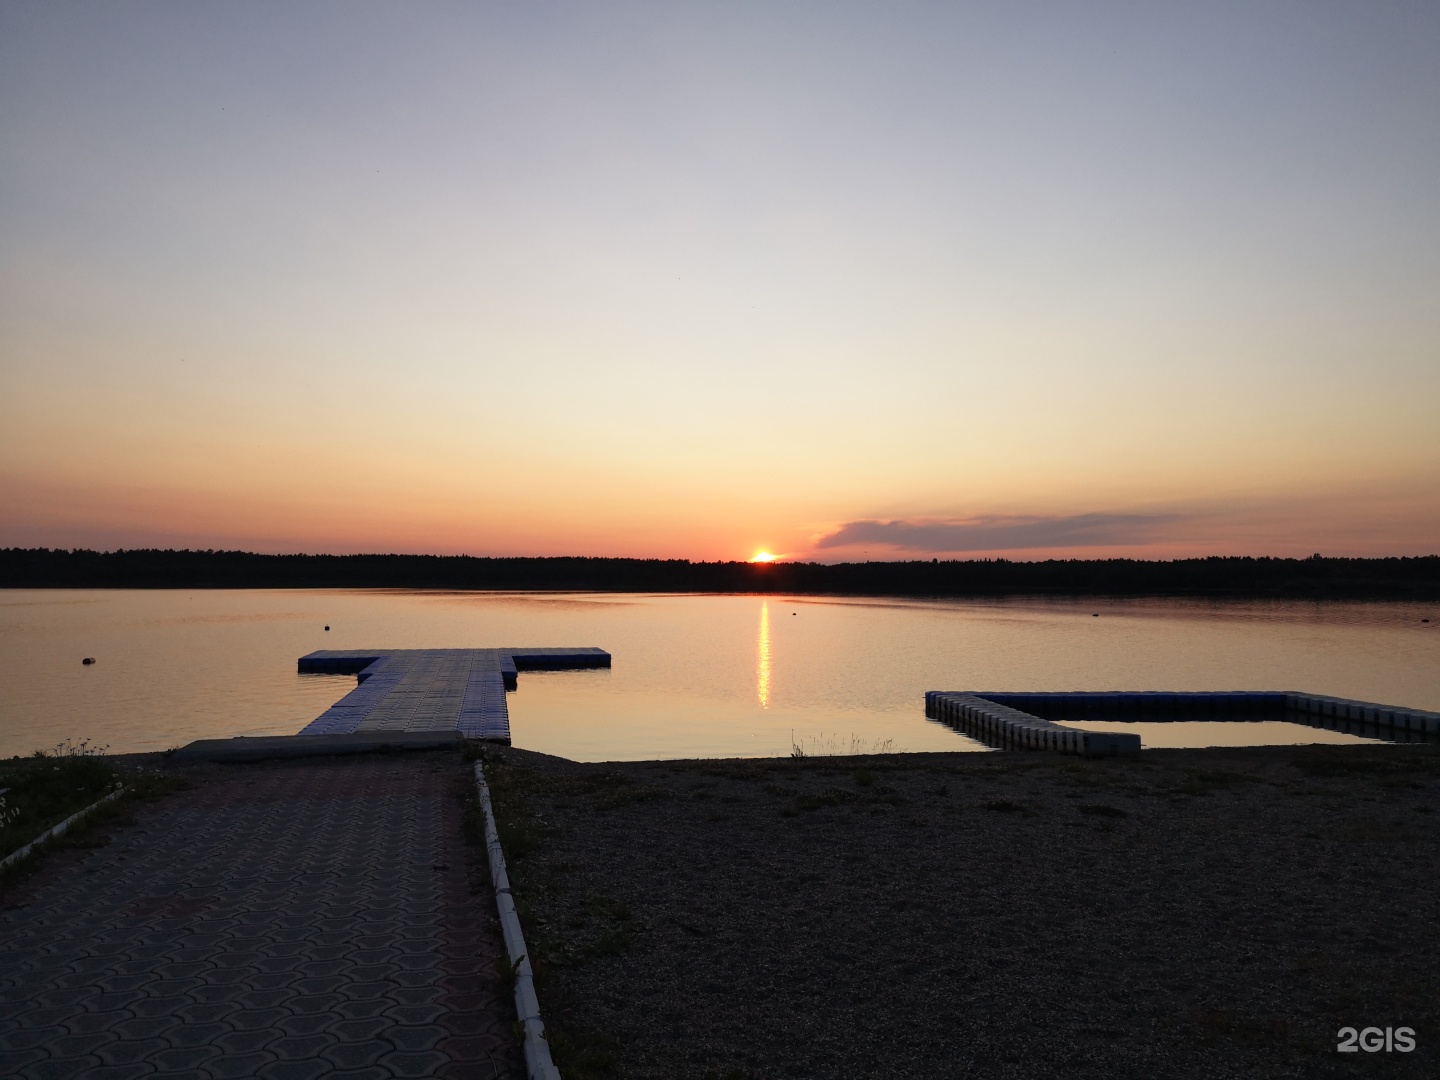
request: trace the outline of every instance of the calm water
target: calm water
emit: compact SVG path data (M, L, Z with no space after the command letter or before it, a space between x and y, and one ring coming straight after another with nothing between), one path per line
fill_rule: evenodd
M27 752L70 738L90 738L118 752L162 749L202 737L294 733L355 685L354 677L296 675L295 658L316 648L600 646L615 657L611 671L522 674L510 706L515 745L585 760L788 754L793 740L815 752L884 746L913 751L983 748L923 716L923 690L1293 689L1440 710L1440 605L1406 604L860 600L739 596L466 593L391 591L6 591L0 597L0 756ZM1281 724L1135 724L1148 746L1356 741L1350 736Z

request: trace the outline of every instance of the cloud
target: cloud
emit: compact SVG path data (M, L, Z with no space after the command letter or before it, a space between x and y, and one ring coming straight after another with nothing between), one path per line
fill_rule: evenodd
M1048 548L1116 546L1150 542L1159 527L1184 519L1182 514L1122 514L1094 513L1069 516L980 516L962 520L940 521L857 521L848 523L816 542L817 549L866 546L880 546L916 552L961 552Z

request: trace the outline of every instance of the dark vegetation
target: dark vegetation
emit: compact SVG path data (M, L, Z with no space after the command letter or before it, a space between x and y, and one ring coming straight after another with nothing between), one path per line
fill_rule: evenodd
M43 849L96 846L107 841L97 838L103 826L127 823L135 803L152 800L188 784L152 770L124 766L105 756L104 747L68 741L49 751L38 751L30 757L0 760L0 857L4 857L34 841L52 827L121 787L125 794L70 826L63 835L46 842ZM0 886L32 872L44 852L40 849L0 871Z
M526 590L563 590L943 596L1041 595L1208 596L1271 598L1440 599L1440 555L1377 559L1217 557L1163 561L1125 559L1021 561L993 560L874 562L840 564L715 562L579 557L527 558L409 555L270 555L233 551L151 550L94 551L0 548L0 587L211 588L370 587Z
M103 750L84 742L77 744L66 742L53 751L39 752L29 758L18 758L0 763L0 813L0 857L8 855L61 821L113 791L121 782L116 769L103 755Z

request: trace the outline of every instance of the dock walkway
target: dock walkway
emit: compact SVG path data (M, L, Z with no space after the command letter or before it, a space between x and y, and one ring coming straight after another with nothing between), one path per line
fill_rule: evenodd
M459 731L464 737L511 741L506 692L515 689L519 670L556 670L610 667L610 654L598 648L496 648L486 649L368 650L322 650L302 656L298 663L301 674L355 674L361 684L298 733L303 736L382 732Z

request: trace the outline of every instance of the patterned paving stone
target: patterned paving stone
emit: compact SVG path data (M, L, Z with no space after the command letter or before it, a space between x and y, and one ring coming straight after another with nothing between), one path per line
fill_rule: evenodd
M0 1076L52 1080L137 1077L391 1080L411 1076L524 1076L512 1032L514 1013L493 966L501 951L487 892L473 891L466 874L484 855L461 844L455 785L468 774L451 753L421 753L392 757L318 759L226 767L211 783L169 799L74 864L12 891L0 916Z

